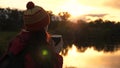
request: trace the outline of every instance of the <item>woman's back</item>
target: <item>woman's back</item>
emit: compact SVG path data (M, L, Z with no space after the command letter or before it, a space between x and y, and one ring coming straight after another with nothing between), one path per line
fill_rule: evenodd
M16 56L17 55L21 54L22 52L24 55L24 64L25 68L62 68L62 64L64 62L62 62L63 60L61 56L55 52L53 47L51 46L47 40L48 39L47 37L47 33L43 31L44 32L23 32L25 31L21 32L18 36L16 36L11 43L10 48L9 46L8 52L11 53ZM17 47L16 45L17 43Z

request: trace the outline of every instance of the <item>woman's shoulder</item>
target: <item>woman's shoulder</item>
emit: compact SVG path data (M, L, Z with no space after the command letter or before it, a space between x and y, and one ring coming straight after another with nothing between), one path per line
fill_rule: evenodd
M15 41L13 40L18 40L23 41L28 40L30 36L30 32L22 30L16 35L16 36L12 38L11 42Z

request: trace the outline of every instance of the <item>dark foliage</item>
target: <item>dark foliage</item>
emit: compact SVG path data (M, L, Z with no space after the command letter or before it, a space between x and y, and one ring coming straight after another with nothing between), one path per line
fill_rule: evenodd
M3 31L14 31L18 30L22 27L23 21L22 19L23 11L20 11L16 9L11 9L9 8L3 9L1 7L0 12L0 30Z

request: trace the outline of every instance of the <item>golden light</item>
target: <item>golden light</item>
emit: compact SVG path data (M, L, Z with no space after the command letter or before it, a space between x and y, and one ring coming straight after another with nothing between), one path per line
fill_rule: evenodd
M93 10L94 9L88 6L81 5L77 0L68 0L67 2L66 0L66 4L65 2L61 7L63 11L65 11L69 12L72 16L73 17L79 16L85 14L89 13L92 9Z
M76 46L74 45L73 44L71 48L68 48L69 50L67 55L65 56L63 56L64 61L63 62L63 68L73 68L71 67L76 68L110 68L110 65L111 66L119 65L120 62L118 62L120 55L120 51L115 52L117 53L104 53L102 50L101 52L95 51L93 47L89 48L86 48L88 49L84 52L78 52ZM113 62L113 57L114 58L117 58L115 59L114 60ZM112 68L113 68L115 67L111 67ZM114 54L114 56L112 55ZM111 64L112 63L114 64Z

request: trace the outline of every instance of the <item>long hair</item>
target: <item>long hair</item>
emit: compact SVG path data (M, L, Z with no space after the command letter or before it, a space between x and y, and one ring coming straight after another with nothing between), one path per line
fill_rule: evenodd
M48 41L49 37L47 32L44 30L40 31L38 31L32 32L30 33L30 37L29 41L27 45L29 45L29 50L32 56L32 57L36 63L37 65L37 67L36 68L40 67L43 68L53 68L54 65L53 62L55 58L54 57L54 52L52 50L51 46L50 46ZM44 54L41 52L46 51L46 55L42 55Z
M40 30L42 31L30 31L30 37L29 41L34 43L35 42L48 43L47 39L48 41L48 36L46 31L44 30Z

